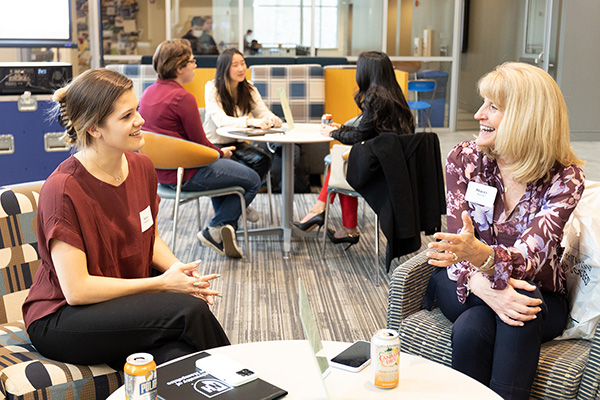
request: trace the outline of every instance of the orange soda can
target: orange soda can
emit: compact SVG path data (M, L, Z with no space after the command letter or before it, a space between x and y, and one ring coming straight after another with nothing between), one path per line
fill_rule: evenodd
M322 117L321 122L322 120L322 125L331 125L333 120L332 119L332 115L330 114L323 114Z
M400 342L398 332L390 329L381 329L376 332L373 337L371 343L371 376L373 385L380 388L393 388L397 386L399 381Z
M156 364L151 354L147 353L136 353L127 357L124 369L125 381L125 400L155 400L157 397L157 381Z

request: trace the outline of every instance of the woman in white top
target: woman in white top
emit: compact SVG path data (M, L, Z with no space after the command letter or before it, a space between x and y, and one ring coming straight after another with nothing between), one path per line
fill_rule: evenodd
M272 157L263 150L251 145L244 141L237 141L220 136L216 132L218 128L225 127L241 128L246 127L258 127L262 129L274 127L281 127L282 121L268 109L255 86L246 79L247 67L243 55L236 48L228 48L218 58L215 79L207 82L205 88L205 115L204 128L207 138L217 147L236 146L231 159L242 163L253 169L263 178L271 167Z

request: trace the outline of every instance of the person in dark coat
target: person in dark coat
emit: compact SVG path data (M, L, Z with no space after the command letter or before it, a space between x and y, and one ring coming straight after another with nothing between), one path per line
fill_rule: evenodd
M397 81L393 66L388 56L381 52L370 51L361 53L357 61L356 78L358 90L354 98L357 105L362 112L354 125L342 125L334 123L323 128L323 133L327 134L345 144L352 145L375 137L382 132L393 132L397 134L413 134L415 129L413 116L402 91ZM342 229L327 232L329 239L334 243L346 243L350 245L358 243L360 236L357 226L357 210L358 202L356 197L340 195L340 202L342 210ZM324 223L323 213L327 199L328 174L324 180L323 187L317 201L301 221L293 223L297 228L305 231L309 231Z

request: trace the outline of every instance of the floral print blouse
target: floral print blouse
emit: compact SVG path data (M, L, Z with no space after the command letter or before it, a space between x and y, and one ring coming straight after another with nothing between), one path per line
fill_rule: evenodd
M500 290L506 288L509 278L532 280L541 289L561 293L565 293L565 275L560 264L562 250L560 246L564 226L581 197L584 187L585 178L582 170L576 164L565 167L557 164L550 172L549 178L528 183L524 194L512 211L507 215L504 202L504 188L496 160L490 158L480 151L474 141L461 142L453 148L447 158L446 170L447 192L447 220L448 232L458 233L462 227L461 215L463 210L467 210L473 222L476 236L491 247L495 253L495 272L493 277L489 277L492 288ZM447 268L449 278L457 282L457 295L460 302L464 303L469 293L468 278L477 271L469 261L461 261ZM498 189L493 207L488 207L465 200L465 195L469 182L477 182Z

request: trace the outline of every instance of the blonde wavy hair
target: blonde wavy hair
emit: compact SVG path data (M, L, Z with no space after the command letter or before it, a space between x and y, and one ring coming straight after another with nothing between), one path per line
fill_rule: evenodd
M66 130L63 140L78 149L82 149L88 146L90 141L89 129L95 126L102 126L106 119L114 110L114 103L126 92L133 89L133 84L131 80L118 72L106 69L92 69L84 72L78 76L68 85L57 90L53 95L53 100L57 102L51 112L53 116L58 118L59 122Z
M583 163L575 154L570 144L570 134L567 109L563 96L556 82L548 73L537 67L524 63L508 62L499 66L481 78L477 85L480 96L490 99L504 114L498 128L494 148L481 148L489 156L495 158L500 157L509 164L516 180L525 183L548 177L549 170L557 163L565 166Z

